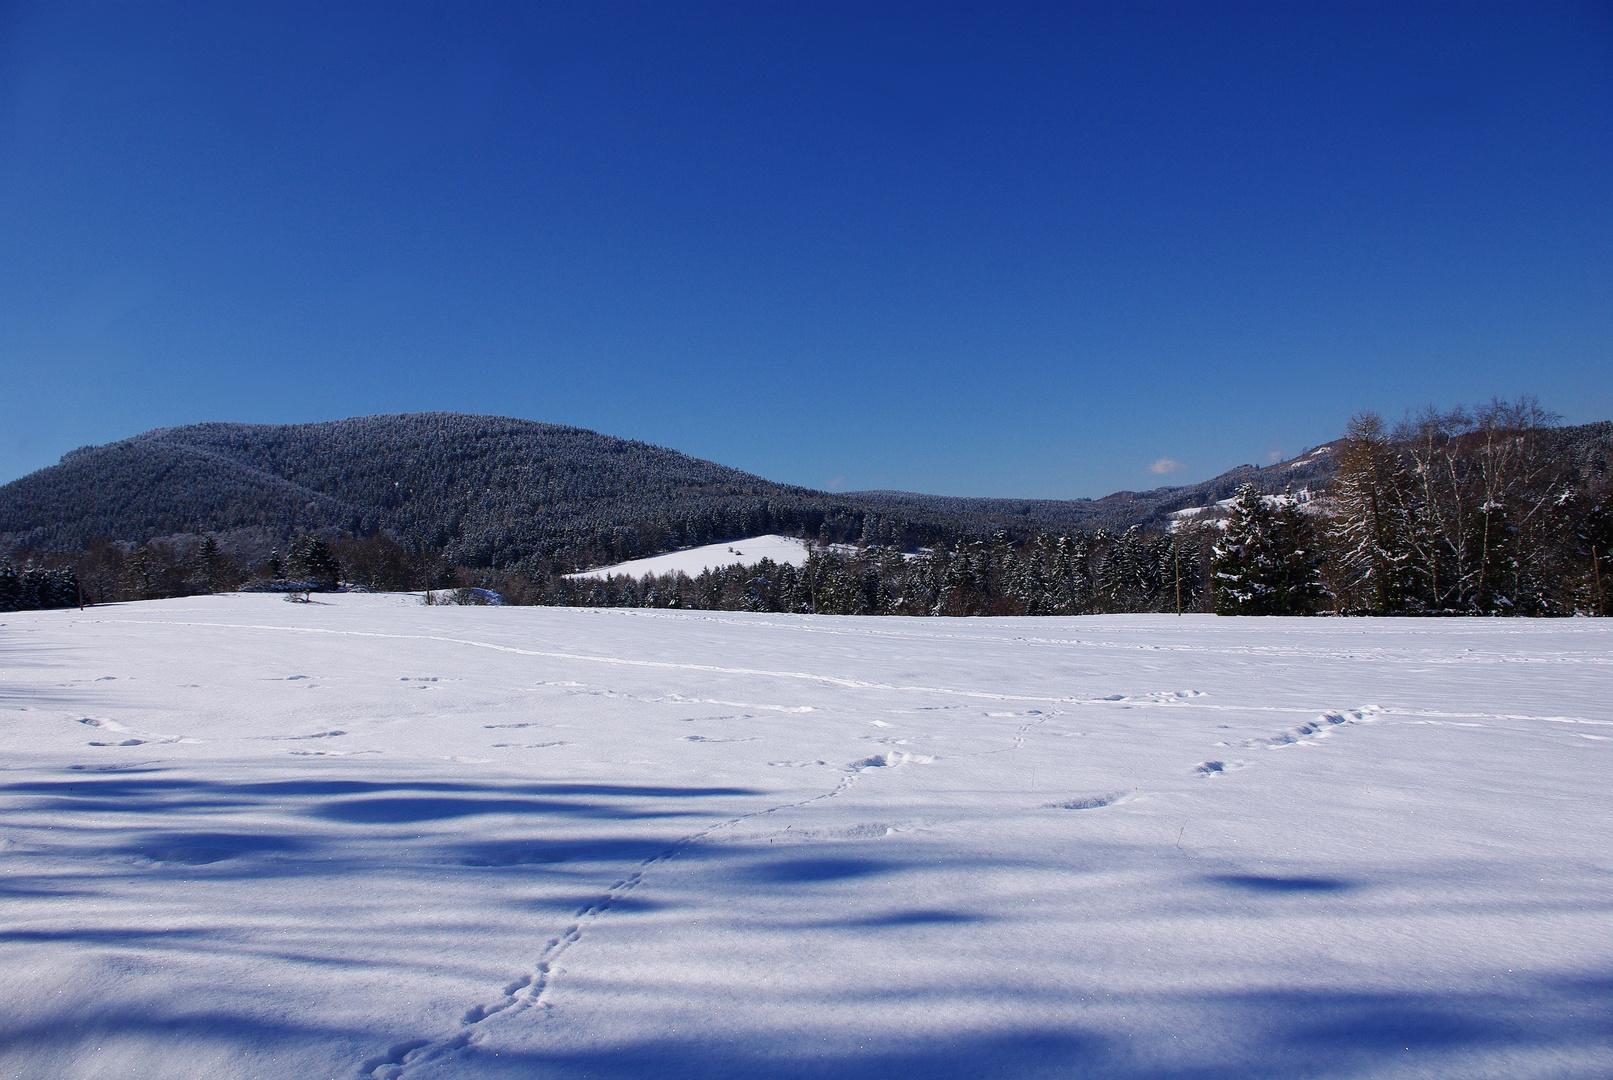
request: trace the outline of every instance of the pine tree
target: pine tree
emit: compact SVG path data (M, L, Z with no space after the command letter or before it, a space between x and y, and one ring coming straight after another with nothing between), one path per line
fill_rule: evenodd
M293 544L291 550L292 563L297 573L302 580L323 590L335 590L340 574L340 568L323 539L311 534L303 537Z
M1478 555L1477 583L1473 593L1473 603L1480 612L1511 612L1514 608L1516 585L1519 567L1515 551L1515 529L1508 520L1507 508L1504 503L1492 501L1482 505L1474 523L1472 548Z
M1283 613L1284 560L1279 541L1275 514L1257 488L1246 482L1235 494L1223 535L1213 548L1212 567L1216 613L1222 615L1270 615Z
M1059 614L1072 615L1089 614L1093 609L1095 584L1089 539L1085 532L1071 536L1064 536L1059 539L1055 558L1056 578L1058 584Z
M10 564L0 564L0 612L13 612L22 610L22 591L20 575Z
M36 609L56 609L77 606L79 594L77 575L71 568L61 568L49 569L40 567L27 570L23 575L23 595L25 604Z
M210 534L203 538L196 557L195 576L205 592L212 593L217 591L221 583L221 558L216 538Z
M1281 562L1278 578L1277 606L1282 614L1313 614L1327 595L1322 580L1323 561L1314 524L1302 506L1291 497L1279 507L1274 519L1276 546Z

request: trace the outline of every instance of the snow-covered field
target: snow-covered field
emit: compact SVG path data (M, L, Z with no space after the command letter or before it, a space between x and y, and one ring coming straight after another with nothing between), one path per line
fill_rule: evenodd
M642 578L647 575L663 575L680 572L694 578L707 569L717 569L735 565L754 566L764 558L780 564L805 565L809 551L802 540L775 534L769 534L742 540L711 544L598 568L569 575L574 578L603 578L614 575Z
M342 595L299 606L263 594L0 616L0 1075L26 1077L924 1077L1609 1077L1613 1064L1613 632L1605 621L1115 618L930 620L420 606L417 597Z

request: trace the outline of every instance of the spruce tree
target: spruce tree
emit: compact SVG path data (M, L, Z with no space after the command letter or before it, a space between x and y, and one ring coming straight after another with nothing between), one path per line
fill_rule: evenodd
M1322 580L1323 559L1319 546L1316 528L1301 504L1290 499L1281 505L1274 517L1276 547L1281 561L1278 585L1277 606L1282 614L1313 614L1327 595Z
M0 564L0 612L13 612L22 610L22 590L20 576L13 566L6 564Z
M1223 535L1213 548L1212 569L1216 613L1222 615L1270 615L1283 613L1282 589L1284 577L1283 559L1275 514L1257 488L1246 482L1235 494Z
M1506 504L1492 501L1482 505L1473 526L1472 548L1478 554L1477 583L1473 593L1474 607L1483 612L1509 612L1514 606L1515 585L1519 567L1515 551L1516 530L1509 521Z
M212 593L217 591L221 578L220 555L216 539L210 534L203 538L196 557L195 576L205 592Z
M293 544L291 554L294 569L302 580L322 590L335 590L340 574L340 568L323 539L311 534L303 537Z

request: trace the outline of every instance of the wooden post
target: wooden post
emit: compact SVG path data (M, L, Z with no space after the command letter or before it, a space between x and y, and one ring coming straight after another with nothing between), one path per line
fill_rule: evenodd
M1177 615L1182 616L1182 606L1179 545L1173 537L1173 554L1175 566L1175 583Z
M1593 570L1597 599L1597 610L1599 616L1605 616L1606 612L1599 571L1598 553L1594 544L1591 549L1593 564Z

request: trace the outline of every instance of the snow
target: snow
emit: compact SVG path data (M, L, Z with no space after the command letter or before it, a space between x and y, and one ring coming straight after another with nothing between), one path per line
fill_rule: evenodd
M1167 531L1174 532L1191 520L1206 514L1216 515L1207 522L1212 526L1225 529L1228 512L1236 501L1236 497L1230 497L1202 507L1190 507L1167 513ZM1276 508L1288 505L1305 505L1312 501L1311 491L1307 488L1294 493L1261 495L1262 502L1269 507Z
M638 578L653 574L657 576L680 572L696 578L705 569L718 569L736 565L753 566L765 558L779 564L804 565L808 557L807 547L801 539L769 534L742 540L707 545L589 570L567 576L574 578L603 578L614 575Z
M456 588L448 589L431 590L424 597L434 604L456 604L494 606L504 605L507 601L502 595L492 590L480 588Z
M1613 632L1604 620L1247 619L1152 616L951 620L421 605L418 596L342 594L294 606L273 595L214 597L0 616L0 1075L35 1077L1192 1077L1604 1077L1613 1074L1613 785Z

